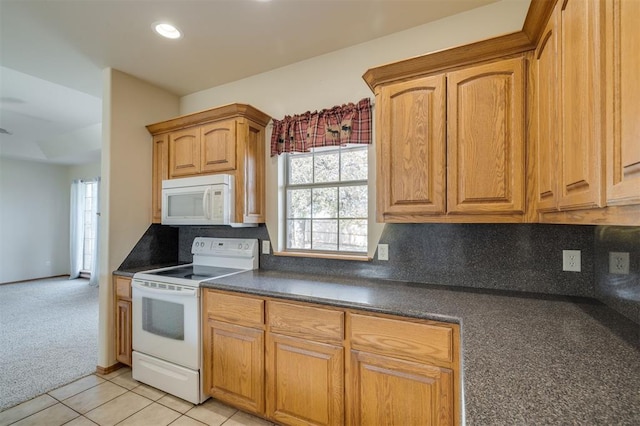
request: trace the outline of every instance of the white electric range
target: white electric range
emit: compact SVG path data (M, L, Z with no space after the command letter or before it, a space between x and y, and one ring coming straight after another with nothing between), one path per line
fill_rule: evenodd
M192 245L193 263L141 272L134 274L132 282L133 316L132 324L133 344L132 375L134 379L196 404L200 403L208 398L203 391L202 374L200 284L206 281L258 268L258 239L241 239L196 237Z

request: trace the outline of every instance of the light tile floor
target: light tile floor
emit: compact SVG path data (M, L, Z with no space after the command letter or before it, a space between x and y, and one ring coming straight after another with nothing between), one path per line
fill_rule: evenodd
M14 425L79 426L95 425L106 426L116 425L129 426L161 426L165 425L180 426L224 425L229 426L272 426L270 422L243 412L212 399L198 406L136 381L132 379L130 368L122 368L107 375L96 374L85 377L4 411L0 412L0 426Z

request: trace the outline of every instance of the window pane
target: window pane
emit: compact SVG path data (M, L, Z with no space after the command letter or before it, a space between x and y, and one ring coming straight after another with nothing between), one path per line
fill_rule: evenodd
M289 165L288 169L289 175L289 184L304 184L313 182L313 157L310 155L289 155Z
M314 158L315 166L315 183L326 182L333 182L339 180L339 152L337 151L331 153L315 154Z
M287 220L287 248L300 249L311 249L311 220Z
M364 185L355 186L340 187L340 218L367 218L368 206L368 188Z
M338 243L338 238L337 234L338 224L338 220L314 220L312 225L313 229L313 249L318 250L324 250L337 251Z
M340 239L339 250L342 251L365 252L367 249L367 220L340 220Z
M299 190L287 190L287 218L311 218L311 189L301 189Z
M366 180L368 177L368 152L366 148L362 149L345 151L342 153L341 164L341 181L358 180Z
M312 188L312 203L313 201L312 214L312 218L337 218L338 204L338 187L332 187L330 188Z

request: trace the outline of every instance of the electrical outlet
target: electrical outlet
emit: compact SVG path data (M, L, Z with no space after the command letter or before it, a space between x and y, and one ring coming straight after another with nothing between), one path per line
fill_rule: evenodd
M388 245L389 244L378 244L378 260L382 260L386 261L389 260Z
M270 241L268 240L263 240L262 243L262 254L270 254Z
M609 274L629 274L629 252L609 252Z
M581 272L581 250L563 250L563 271Z

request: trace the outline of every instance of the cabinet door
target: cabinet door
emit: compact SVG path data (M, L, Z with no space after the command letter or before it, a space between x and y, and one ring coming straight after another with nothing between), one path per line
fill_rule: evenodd
M291 425L340 425L344 423L343 397L344 393L344 356L342 347L269 333L267 339L267 415L279 423Z
M448 116L447 125L447 209L449 213L464 213L473 214L492 213L519 214L524 212L525 202L525 167L524 104L525 96L524 59L516 58L455 71L447 75Z
M607 133L607 205L640 204L640 32L638 28L640 13L640 1L631 1L613 0L607 2L607 41L608 45L607 62L607 82L612 90L606 104L613 109L607 114L610 125Z
M218 172L236 169L236 121L232 119L203 126L201 130L201 154L202 152L200 169L201 173Z
M381 88L378 96L377 117L378 126L377 157L378 171L377 176L377 215L380 222L385 222L385 215L443 214L445 210L445 78L443 74L385 86ZM400 221L412 221L408 218Z
M129 366L133 365L132 364L132 302L125 300L117 299L116 304L116 359L120 362Z
M212 320L207 320L203 331L204 339L204 390L210 395L220 400L248 411L260 414L264 414L264 331Z
M200 169L200 164L201 148L200 144L201 138L200 128L192 128L174 132L169 134L169 163L170 167L169 172L171 178L192 175L199 173Z
M560 190L559 209L564 210L604 206L603 160L604 156L603 129L604 118L602 105L603 101L602 60L600 26L602 22L601 15L603 2L599 0L563 0L559 13L560 93L559 113L561 130L559 172Z
M162 180L169 179L168 137L167 133L162 135L155 135L153 138L152 195L152 223L160 223L162 216L161 208L162 202Z
M536 51L533 64L536 81L533 87L534 91L535 105L531 112L534 130L537 178L536 209L541 212L557 210L558 196L558 152L559 138L557 112L558 104L558 90L557 23L557 13L553 13L542 34L541 41Z
M245 223L265 223L265 127L248 120L238 120L238 150L240 154L238 168L245 172L236 174L236 206L243 206L243 209L236 207L236 221L241 221Z
M349 424L354 426L405 425L454 425L453 370L423 364L415 363L357 351L351 351L351 359L347 393L348 399L347 405L349 412L347 417Z

